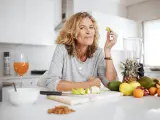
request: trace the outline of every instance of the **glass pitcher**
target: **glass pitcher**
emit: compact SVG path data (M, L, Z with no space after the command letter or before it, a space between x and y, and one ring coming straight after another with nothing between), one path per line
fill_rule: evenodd
M140 38L123 38L123 45L125 57L125 59L136 59L139 63L141 59L142 49L142 39Z

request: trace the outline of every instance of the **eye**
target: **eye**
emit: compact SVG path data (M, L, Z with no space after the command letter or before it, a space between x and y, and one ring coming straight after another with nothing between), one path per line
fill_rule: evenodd
M82 25L80 28L81 30L85 28L83 27Z
M93 29L94 29L94 26L91 26L88 28Z

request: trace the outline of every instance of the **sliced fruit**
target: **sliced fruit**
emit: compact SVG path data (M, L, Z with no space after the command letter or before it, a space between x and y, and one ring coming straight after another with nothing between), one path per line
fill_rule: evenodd
M91 92L89 88L87 88L86 90L85 88L85 93L88 94L92 93Z
M72 94L78 95L79 93L80 95L79 91L75 90L77 89L72 89Z
M81 88L76 88L72 89L72 94L79 95L84 95L85 93L85 89Z
M85 93L85 90L82 88L78 88L77 91L82 95L86 94Z
M100 91L99 87L95 86L92 86L90 89L92 94L99 94L100 92Z

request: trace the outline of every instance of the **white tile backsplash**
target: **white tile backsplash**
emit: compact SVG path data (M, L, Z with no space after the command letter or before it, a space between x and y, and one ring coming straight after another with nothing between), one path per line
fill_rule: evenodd
M56 45L52 46L42 46L28 45L24 45L6 44L2 44L1 42L0 47L0 76L3 76L3 53L4 51L8 51L10 52L11 60L11 75L14 76L16 75L13 68L13 64L12 62L14 59L14 54L17 52L21 52L28 56L29 64L29 69L26 75L29 75L31 70L48 70L50 65L50 64ZM114 50L113 52L112 50L112 55L114 64L118 74L118 77L121 81L122 79L122 78L120 66L120 62L124 61L124 54L123 50Z
M15 75L15 73L13 69L13 65L12 61L14 60L14 56L16 52L20 52L25 54L26 55L27 55L29 62L29 69L27 73L28 74L30 74L30 70L47 70L49 67L53 54L54 50L56 45L50 46L44 46L28 45L21 45L9 44L5 44L1 43L0 46L0 76L3 76L3 52L8 51L10 52L11 62L11 75Z

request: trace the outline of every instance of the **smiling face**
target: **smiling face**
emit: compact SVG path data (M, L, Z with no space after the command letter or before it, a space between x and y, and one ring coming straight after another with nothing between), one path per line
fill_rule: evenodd
M95 31L94 25L90 18L88 17L83 18L80 22L80 23L78 27L78 32L77 41L78 45L83 46L87 46L92 45L93 41L94 41Z

